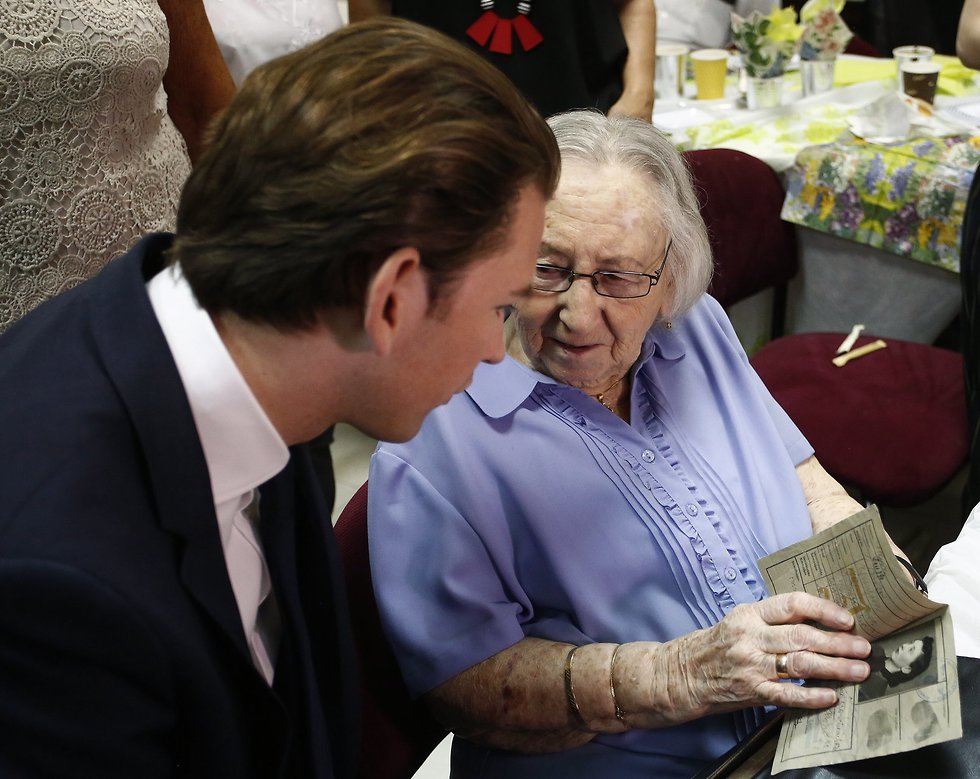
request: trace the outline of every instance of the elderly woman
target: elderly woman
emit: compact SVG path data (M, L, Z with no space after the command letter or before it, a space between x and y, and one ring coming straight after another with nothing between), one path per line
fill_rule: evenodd
M868 675L869 642L850 634L852 616L829 601L800 593L768 598L756 560L861 509L815 461L812 449L756 378L719 303L705 293L711 271L708 242L688 172L678 153L653 127L634 120L576 111L551 118L564 166L557 193L548 207L537 272L507 323L508 355L502 363L480 365L468 390L431 414L417 437L405 445L380 445L370 472L369 527L374 582L382 616L409 686L455 734L453 777L688 777L755 727L766 705L824 708L837 701L833 688L785 683L786 678L859 682Z

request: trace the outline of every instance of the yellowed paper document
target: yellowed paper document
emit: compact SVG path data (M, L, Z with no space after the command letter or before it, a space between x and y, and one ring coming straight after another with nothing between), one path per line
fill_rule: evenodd
M929 600L916 590L893 555L876 508L872 506L818 534L760 560L760 569L771 594L804 591L825 598L849 609L855 618L855 632L872 641L871 676L861 684L836 684L839 700L835 707L820 711L789 710L779 736L772 772L825 765L901 752L963 736L951 618L947 606Z

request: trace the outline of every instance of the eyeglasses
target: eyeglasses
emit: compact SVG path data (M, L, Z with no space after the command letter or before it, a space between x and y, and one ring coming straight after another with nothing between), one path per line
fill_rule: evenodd
M536 264L531 288L538 291L556 293L567 291L575 280L582 278L590 278L597 295L615 298L637 298L646 296L659 281L667 260L672 243L669 241L660 267L652 274L628 271L596 271L590 274L582 273L544 263Z

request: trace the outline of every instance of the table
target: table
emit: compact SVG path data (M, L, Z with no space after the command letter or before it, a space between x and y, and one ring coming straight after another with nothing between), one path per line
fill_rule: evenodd
M722 147L739 149L760 158L780 173L788 192L781 217L800 226L801 273L791 286L787 324L788 332L827 330L846 332L859 321L881 336L932 343L959 311L959 230L969 186L980 159L980 107L973 75L953 58L944 58L948 96L937 97L937 118L923 120L925 132L957 131L954 137L876 143L857 139L849 130L869 103L895 101L894 61L845 56L838 63L836 89L802 99L797 76L787 76L782 107L750 112L739 104L736 82L730 77L724 100L693 101L693 85L686 85L685 100L657 105L653 122L668 133L680 149Z

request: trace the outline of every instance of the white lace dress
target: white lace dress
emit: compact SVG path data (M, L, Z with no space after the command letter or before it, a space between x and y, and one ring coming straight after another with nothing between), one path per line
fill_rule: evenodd
M109 260L125 252L144 232L173 228L178 194L191 168L184 141L168 116L162 80L169 58L169 35L166 19L155 0L0 0L0 332L41 302L95 274Z

